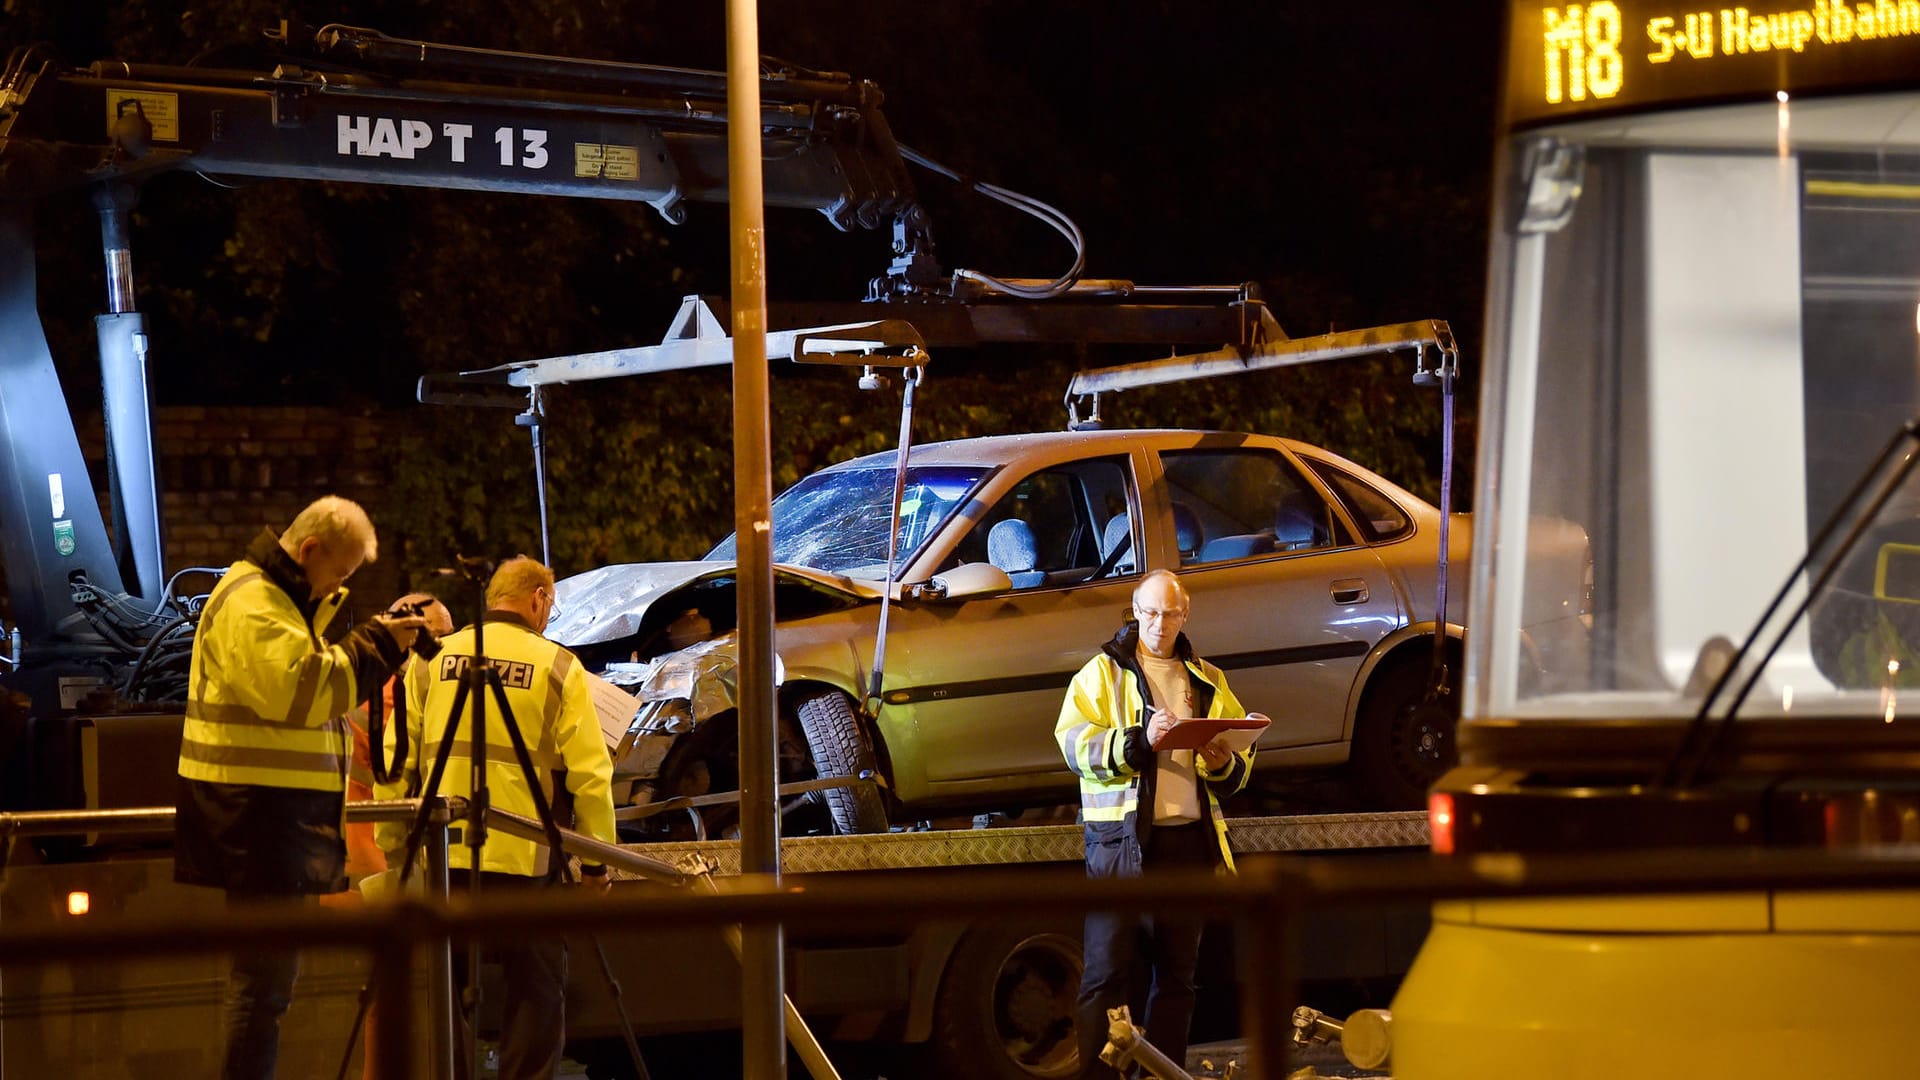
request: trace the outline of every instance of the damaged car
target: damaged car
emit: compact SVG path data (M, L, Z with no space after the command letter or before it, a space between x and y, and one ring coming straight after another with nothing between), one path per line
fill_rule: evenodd
M799 784L789 806L824 805L837 832L883 831L896 822L1073 802L1077 788L1052 735L1069 679L1122 622L1142 574L1159 567L1177 572L1193 598L1188 638L1229 676L1239 699L1275 718L1257 745L1256 771L1325 769L1346 764L1375 805L1413 807L1452 761L1457 695L1436 694L1435 640L1458 651L1466 590L1454 588L1444 620L1435 611L1440 511L1341 456L1292 440L1262 435L1182 430L1069 431L977 438L915 446L909 452L895 538L889 535L898 451L849 460L807 476L772 502L781 784ZM616 768L632 782L628 818L684 830L678 814L648 815L649 807L693 805L699 834L725 828L735 808L712 795L736 790L735 553L731 536L699 562L613 565L561 580L550 635L637 699ZM1534 525L1563 557L1540 563L1555 599L1527 618L1540 646L1577 634L1584 611L1585 536L1573 525ZM868 697L891 538L897 569L878 697ZM1455 515L1451 559L1464 564L1466 518Z

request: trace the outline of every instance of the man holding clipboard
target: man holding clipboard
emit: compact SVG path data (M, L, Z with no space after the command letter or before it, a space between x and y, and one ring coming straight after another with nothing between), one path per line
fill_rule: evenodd
M1148 868L1207 867L1231 874L1233 863L1217 798L1243 789L1251 771L1253 741L1269 722L1263 715L1246 715L1219 669L1196 656L1182 632L1189 612L1188 593L1171 571L1154 570L1135 589L1131 617L1072 680L1054 733L1068 763L1080 778L1087 872L1094 878L1138 876ZM1107 1036L1106 1010L1126 1003L1132 970L1141 960L1150 965L1152 978L1144 1025L1148 1040L1174 1061L1183 1063L1195 997L1193 979L1205 920L1175 916L1125 916L1095 911L1085 920L1085 965L1078 1002L1080 1059L1083 1078L1112 1078L1115 1074L1097 1058Z

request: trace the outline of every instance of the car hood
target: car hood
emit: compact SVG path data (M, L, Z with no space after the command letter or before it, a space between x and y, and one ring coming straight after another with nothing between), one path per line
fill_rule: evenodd
M732 561L696 561L688 562L615 564L561 579L555 585L557 611L546 630L546 637L571 648L618 640L639 633L650 609L663 598L686 588L710 582L730 581L736 576L737 564ZM797 565L774 564L775 584L795 584L860 600L878 599L882 591L880 585Z

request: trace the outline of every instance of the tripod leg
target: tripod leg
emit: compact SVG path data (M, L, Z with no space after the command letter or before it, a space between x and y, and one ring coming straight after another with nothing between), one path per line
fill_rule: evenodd
M539 771L532 762L531 755L506 695L498 672L489 667L485 674L524 780L529 790L538 819L547 835L551 865L555 866L562 881L570 880L571 875L558 825L544 790Z
M460 716L468 695L467 686L463 681L456 689L449 715L449 721L434 762L421 793L422 801L411 826L403 848L403 860L400 870L400 883L403 887L410 877L411 869L423 841L431 814L432 800L436 798L458 733Z
M598 935L588 935L596 954L600 970L622 1024L623 1033L638 1080L650 1080L650 1075L643 1059L633 1024L627 1011L621 985L615 975Z
M449 714L448 726L421 794L421 801L403 846L403 859L399 872L399 883L403 888L409 880L413 864L423 842L432 816L433 805L447 766L458 730L460 716L468 694L467 684L463 681L457 688ZM359 993L358 1008L337 1075L338 1080L345 1080L356 1047L373 1001L372 983L364 983Z

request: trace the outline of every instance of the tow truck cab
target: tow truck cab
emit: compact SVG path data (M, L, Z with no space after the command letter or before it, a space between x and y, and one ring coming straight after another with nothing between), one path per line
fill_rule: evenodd
M1469 634L1458 766L1431 793L1435 848L1459 858L1649 848L1873 847L1920 840L1920 714L1915 711L1920 490L1911 474L1920 401L1914 267L1920 260L1920 97L1912 76L1920 45L1894 6L1830 4L1778 17L1742 9L1675 16L1654 4L1604 2L1560 8L1511 5L1505 132L1498 157ZM1615 1076L1643 1073L1758 1076L1907 1072L1918 1048L1902 1006L1920 958L1920 894L1752 892L1706 896L1446 903L1395 1004L1395 1074L1413 1080L1496 1075ZM1536 680L1516 624L1537 552L1526 522L1543 514L1580 523L1592 539L1591 633L1585 667Z

